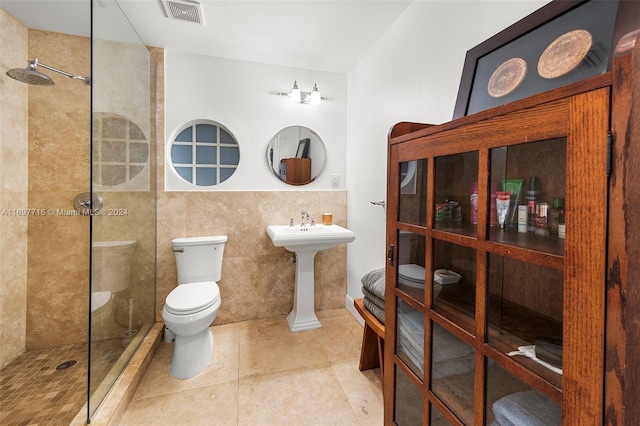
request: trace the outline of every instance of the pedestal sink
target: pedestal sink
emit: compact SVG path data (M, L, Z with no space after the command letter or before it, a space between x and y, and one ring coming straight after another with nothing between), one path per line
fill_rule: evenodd
M322 327L315 314L314 303L314 257L318 251L330 249L338 244L352 242L355 238L355 234L351 231L337 225L307 225L303 226L269 225L266 230L273 243L277 247L282 247L296 254L296 268L294 294L294 306L287 318L290 328L293 332L313 329Z

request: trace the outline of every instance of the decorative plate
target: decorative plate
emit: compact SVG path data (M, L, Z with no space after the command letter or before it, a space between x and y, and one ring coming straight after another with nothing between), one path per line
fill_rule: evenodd
M590 32L582 29L572 31L568 32L555 39L543 52L538 62L538 72L542 78L551 79L560 77L572 71L580 64L590 51L593 42L593 38Z
M512 92L520 85L527 75L527 64L525 60L521 58L511 58L498 66L491 76L488 82L487 91L490 96L496 98L502 97Z

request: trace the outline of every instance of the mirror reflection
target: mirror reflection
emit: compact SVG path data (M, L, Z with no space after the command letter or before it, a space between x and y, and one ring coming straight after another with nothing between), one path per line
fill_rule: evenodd
M270 141L266 153L268 166L277 178L290 185L304 185L312 182L321 175L326 163L326 148L321 138L312 130L303 126L290 126L280 130Z

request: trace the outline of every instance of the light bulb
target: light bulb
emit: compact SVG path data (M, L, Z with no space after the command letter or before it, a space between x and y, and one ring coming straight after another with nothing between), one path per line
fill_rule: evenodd
M300 103L301 101L301 94L297 84L297 81L294 81L294 85L290 93L291 102L294 103Z
M321 95L317 87L317 83L314 83L314 85L310 98L310 103L314 105L319 105L321 102Z

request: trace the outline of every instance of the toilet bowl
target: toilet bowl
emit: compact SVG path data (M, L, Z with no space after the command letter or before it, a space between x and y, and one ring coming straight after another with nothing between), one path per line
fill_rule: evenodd
M203 370L210 362L213 352L214 339L209 327L215 318L221 304L220 292L217 282L221 279L222 259L225 244L227 240L226 236L178 238L171 241L176 259L178 278L178 285L166 298L162 313L162 317L166 328L175 338L173 353L170 368L171 375L179 379L186 379L194 376Z

